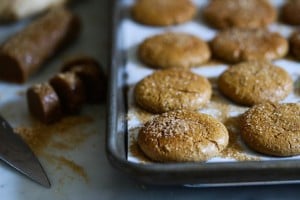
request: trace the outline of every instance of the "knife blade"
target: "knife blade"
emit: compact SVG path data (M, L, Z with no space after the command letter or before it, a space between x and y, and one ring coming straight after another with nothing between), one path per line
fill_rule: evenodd
M42 166L37 158L33 152L27 144L23 140L20 135L16 134L13 130L9 123L0 115L0 159L18 171L32 180L48 188L50 188L51 185L47 176Z

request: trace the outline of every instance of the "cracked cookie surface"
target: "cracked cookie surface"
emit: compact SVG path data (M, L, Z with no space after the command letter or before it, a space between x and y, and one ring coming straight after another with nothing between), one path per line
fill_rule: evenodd
M189 0L175 0L177 1L171 0L138 0L132 8L132 15L135 20L141 23L146 25L159 26L166 26L170 25L179 24L191 20L195 16L196 12L196 6Z
M223 60L230 63L236 63L240 62L260 59L267 60L273 60L278 59L286 55L288 51L288 41L282 36L278 33L274 32L270 32L265 29L246 29L235 28L231 29L224 30L218 33L211 43L211 48L212 52L215 57Z
M168 69L166 70L158 70L149 76L138 82L134 90L134 95L135 101L140 107L149 112L154 113L161 113L173 110L183 109L192 110L196 110L202 107L207 103L208 103L211 97L212 91L211 85L208 80L204 77L193 73L187 70Z
M271 102L277 102L284 99L292 91L293 87L293 81L289 74L283 69L274 65L267 61L250 61L234 65L230 67L219 76L218 81L218 88L225 96L229 98L233 101L240 104L249 106L270 101Z
M213 157L218 156L221 151L227 147L229 137L227 130L223 124L211 116L206 114L201 114L197 112L184 110L177 110L164 113L147 122L141 129L138 136L138 144L142 151L150 158L155 161L164 162L182 162L201 161L205 161Z
M257 105L248 110L241 118L241 134L243 139L247 145L255 151L269 155L278 156L291 156L300 154L300 104L295 103L279 104L266 103Z
M151 67L164 69L169 68L187 68L194 67L198 65L202 64L209 60L211 53L209 47L207 43L201 39L193 35L185 33L176 33L169 32L160 34L150 37L143 41L138 50L138 55L142 62Z
M204 9L204 17L208 23L217 28L223 29L232 27L247 28L255 28L264 27L269 24L275 21L276 17L276 9L266 0L212 0Z

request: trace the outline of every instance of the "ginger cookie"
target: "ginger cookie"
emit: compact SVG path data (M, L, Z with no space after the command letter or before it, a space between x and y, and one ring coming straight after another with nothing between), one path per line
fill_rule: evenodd
M255 151L269 155L276 156L291 156L300 154L300 104L293 103L283 104L278 104L266 103L257 105L248 110L241 118L241 132L242 138L249 147Z
M281 17L282 21L288 24L293 25L300 25L300 0L288 0L290 1L286 1L286 3L282 6L281 11Z
M278 33L273 33L268 31L264 29L229 29L220 32L212 41L211 45L214 56L227 62L234 63L245 61L261 59L272 60L280 58L286 55L288 51L288 44L287 40Z
M199 65L209 60L211 54L208 46L206 42L195 36L189 34L183 33L165 33L163 34L155 35L145 40L140 46L138 51L138 55L142 62L154 68L188 68Z
M233 101L237 103L250 106L253 105L269 101L272 102L277 102L284 99L292 91L293 87L293 82L289 74L283 69L279 67L275 66L267 61L248 61L250 62L245 62L232 66L222 73L218 80L218 88L222 93Z
M139 132L138 139L138 144L142 151L150 158L155 161L164 162L181 162L206 161L211 158L219 155L222 150L226 148L229 138L227 129L223 124L211 116L206 114L202 114L195 112L184 110L178 110L161 114L146 123Z
M242 28L257 28L264 27L269 24L275 21L277 16L276 9L266 0L212 0L204 9L203 15L205 19L208 23L214 27L221 29L229 28L233 27Z
M212 92L212 88L209 82L206 78L186 70L169 69L167 70L159 70L148 76L139 82L137 84L134 90L134 95L136 103L142 108L147 111L153 113L161 113L173 110L183 109L192 110L196 110L202 107L209 102Z
M290 51L290 52L295 58L300 60L300 31L296 31L292 33L289 39Z
M196 12L196 6L189 0L175 0L177 1L171 0L138 0L132 8L132 15L134 19L138 22L146 25L159 26L165 26L179 24L191 20L195 16Z

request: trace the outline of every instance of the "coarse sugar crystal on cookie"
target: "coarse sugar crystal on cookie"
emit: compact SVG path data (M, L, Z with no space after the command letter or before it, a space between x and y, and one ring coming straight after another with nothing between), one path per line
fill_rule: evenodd
M269 155L274 156L292 156L300 154L300 103L288 103L284 104L270 103L263 103L255 106L249 109L241 118L241 133L243 141L252 149L258 152Z
M223 29L235 27L240 28L257 28L264 27L269 24L275 21L277 17L277 13L275 8L266 0L212 0L204 9L203 14L206 21L211 25L216 28Z
M274 65L267 61L258 60L260 61L253 61L245 62L231 66L225 71L221 74L218 80L218 88L225 96L229 98L233 101L237 103L249 106L265 102L277 102L284 99L292 91L293 87L293 81L289 74L283 69Z
M137 0L135 4L133 5L132 10L132 15L134 19L138 22L142 24L156 26L165 26L178 24L183 23L192 19L195 15L197 10L195 5L189 0Z
M213 157L218 156L221 151L226 148L229 138L227 129L223 124L211 116L206 114L202 114L192 111L182 110L178 110L161 114L146 123L139 132L138 139L138 144L142 151L150 158L155 161L164 162L182 162L205 161Z
M182 109L192 110L196 110L202 107L209 102L212 93L212 89L211 85L208 80L204 77L193 73L187 70L168 69L166 70L157 70L152 74L146 77L136 84L134 91L134 97L137 104L139 106L145 110L152 113L162 113L168 111Z
M161 34L152 36L143 41L138 50L138 55L141 61L147 65L156 68L187 68L194 67L198 65L202 64L208 61L211 55L209 47L207 43L201 39L193 35L185 33L176 33L169 32Z
M284 2L286 3L282 6L281 11L281 20L285 23L292 25L300 25L300 0L289 0Z
M272 60L281 58L287 54L288 50L288 41L282 36L278 33L274 32L270 32L265 29L241 29L233 28L235 29L230 29L219 32L213 40L212 39L211 46L213 55L218 58L230 63L235 63L244 61L255 60L259 59Z

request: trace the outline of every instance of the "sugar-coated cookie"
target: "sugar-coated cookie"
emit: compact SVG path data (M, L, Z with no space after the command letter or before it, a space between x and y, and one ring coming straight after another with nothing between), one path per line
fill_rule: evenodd
M291 156L300 154L300 104L293 103L283 104L266 103L257 105L249 109L241 118L241 132L242 138L249 147L258 152L263 153L268 155L279 156Z
M196 110L202 107L209 102L212 92L211 84L209 82L206 78L186 70L169 69L167 70L159 70L148 76L139 82L137 84L134 90L134 95L136 103L142 108L147 111L153 113L162 113L168 111L182 109L192 110Z
M264 27L269 24L275 21L277 16L275 8L266 0L212 0L204 9L204 17L208 23L217 28L222 29L234 27L243 28L255 28Z
M253 105L269 101L272 102L277 102L284 99L293 89L293 83L292 79L288 73L283 69L279 67L275 66L270 62L260 60L262 61L252 61L240 63L228 68L228 69L221 74L218 80L218 87L221 92L226 96L237 103L250 106Z
M138 144L142 151L150 158L155 161L164 162L182 162L201 161L205 161L219 154L227 146L229 138L227 130L223 124L214 118L212 116L195 112L183 110L178 110L164 113L147 122L141 129L138 136Z
M195 16L196 12L196 6L189 0L175 0L177 1L171 0L137 0L132 9L132 15L134 19L140 23L147 25L158 26L165 26L179 24L191 20Z
M154 68L188 68L196 66L206 62L210 57L211 53L207 43L199 38L190 34L184 33L173 33L169 32L167 33L159 34L146 39L139 47L138 52L139 57L145 64L150 66Z
M235 28L222 31L212 40L212 51L214 56L227 62L234 63L245 61L261 59L272 60L280 58L286 55L288 51L288 44L287 40L278 33L268 31L264 29L239 29Z

